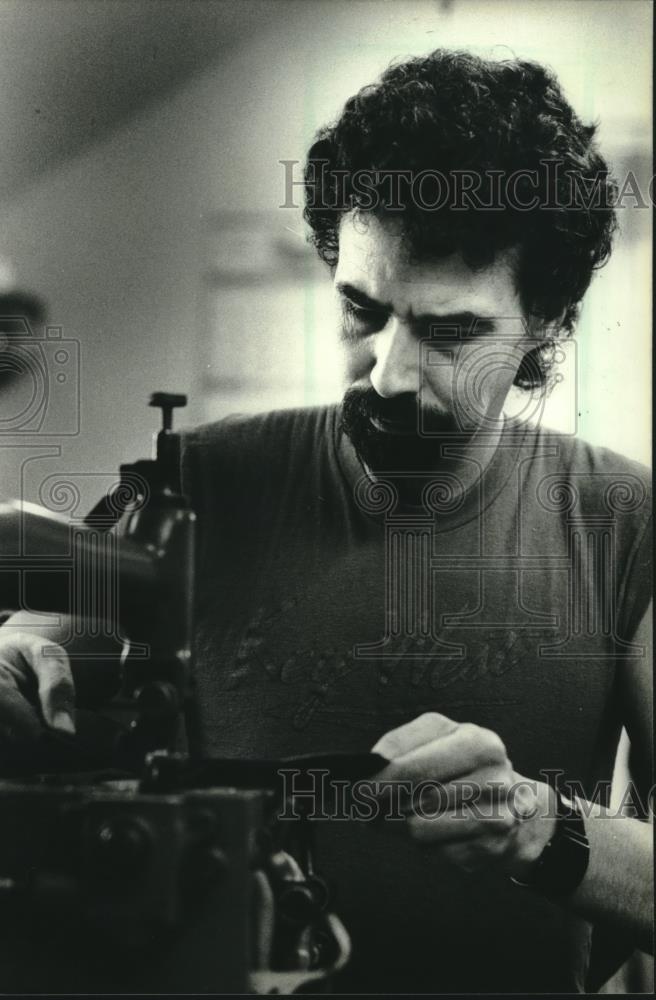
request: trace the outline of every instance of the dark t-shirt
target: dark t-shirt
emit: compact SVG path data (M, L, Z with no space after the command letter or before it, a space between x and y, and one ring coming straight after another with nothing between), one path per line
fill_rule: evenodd
M428 710L490 728L503 738L516 772L539 779L541 770L561 771L592 799L599 781L610 781L621 722L615 688L618 670L640 651L630 642L649 601L649 507L646 470L621 456L551 432L509 426L482 478L463 496L447 481L429 481L421 507L400 507L392 483L372 483L340 430L337 406L228 419L190 432L185 438L184 487L199 515L197 669L208 752L237 757L280 756L307 752L368 750L382 734ZM480 992L583 991L591 938L590 925L495 874L465 874L384 824L353 821L319 822L319 865L333 885L333 906L351 934L354 956L336 988L356 992Z

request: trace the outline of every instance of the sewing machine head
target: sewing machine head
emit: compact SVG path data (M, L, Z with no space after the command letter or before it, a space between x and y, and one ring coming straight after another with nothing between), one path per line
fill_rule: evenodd
M77 740L48 734L31 754L7 763L0 789L4 820L0 830L0 988L6 992L292 992L301 985L324 979L347 961L349 946L345 930L328 909L328 888L315 871L311 822L281 822L280 766L290 762L205 759L193 683L193 622L195 516L178 485L179 439L172 429L171 411L186 398L157 392L150 401L164 412L154 458L121 466L120 480L79 525L28 504L0 505L0 542L4 559L0 598L5 607L19 607L26 594L29 608L85 618L75 600L80 588L56 586L57 571L74 580L92 568L124 641L103 715L92 715L93 753L85 746L83 726ZM374 773L382 764L373 754L358 758L320 758L319 763L355 778ZM72 670L93 675L94 663L75 663ZM33 961L34 940L39 946L39 963ZM300 771L318 763L304 760ZM25 551L38 554L30 563Z

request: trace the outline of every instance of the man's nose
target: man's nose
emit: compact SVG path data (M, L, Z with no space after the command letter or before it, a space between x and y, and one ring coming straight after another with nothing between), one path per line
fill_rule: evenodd
M407 325L395 317L390 317L385 327L373 337L374 366L370 375L371 384L377 393L385 399L404 393L418 393L421 385L420 368L420 344Z

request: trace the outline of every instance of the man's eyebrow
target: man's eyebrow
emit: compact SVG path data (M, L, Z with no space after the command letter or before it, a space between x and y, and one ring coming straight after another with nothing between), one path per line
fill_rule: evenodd
M468 331L475 326L480 332L496 330L496 320L494 316L477 314L470 311L460 311L462 312L440 314L426 313L411 318L412 325L423 330L435 327L455 328ZM339 293L357 305L363 308L381 312L389 312L393 309L391 303L383 303L372 298L365 293L349 283L339 282L336 287Z
M435 314L422 314L413 320L414 325L423 329L436 327L445 328L455 328L468 331L475 327L480 331L492 331L496 329L496 320L494 316L477 314L469 311L439 315Z

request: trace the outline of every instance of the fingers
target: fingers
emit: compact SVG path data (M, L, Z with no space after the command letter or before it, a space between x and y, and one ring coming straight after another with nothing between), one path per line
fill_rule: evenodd
M438 736L432 728L430 741L421 743L417 741L413 748L393 757L390 764L381 774L385 779L419 781L430 779L441 783L489 766L510 766L503 742L495 733L471 724L457 724L445 719L451 725L450 730L441 721L437 727ZM405 738L396 744L409 746L410 740Z
M438 713L425 713L411 721L385 734L372 748L372 752L380 754L391 761L406 754L419 747L441 736L445 736L457 729L459 724Z
M19 714L22 721L26 722L25 706L29 707L24 695L36 684L36 693L45 724L56 730L71 735L75 733L74 711L75 703L75 691L68 656L62 647L38 635L25 632L14 632L4 640L0 649L0 678L5 681L5 690L1 696L6 702L8 712L11 706L17 709L16 696L23 702L23 709Z
M413 816L408 819L408 826L411 836L419 843L439 846L442 856L454 861L459 856L475 855L482 857L488 855L493 857L506 852L510 847L513 829L510 819L505 824L497 820L482 827L480 822L465 818L459 813L440 817L439 821Z
M526 851L525 845L537 842L539 783L531 782L514 772L503 741L495 732L471 723L461 724L435 713L428 713L384 735L374 748L391 762L374 778L380 785L379 799L384 791L394 797L406 830L417 843L431 845L444 858L464 869L474 871L483 867L495 867L501 862L509 871ZM547 840L540 834L540 843Z
M507 800L507 788L500 782L487 780L488 775L497 773L493 770L480 772L472 781L450 783L440 787L438 792L429 787L423 796L415 798L412 814L407 817L408 832L416 843L436 848L444 859L469 872L492 867L502 862L514 849L520 824L518 816L511 809Z
M446 785L446 795L428 793L414 797L411 810L407 814L408 827L412 835L422 841L440 843L485 836L506 838L513 830L520 820L505 803L486 796L485 786L480 786L483 792L477 800L469 800L466 796L461 803L453 803L459 794Z
M464 870L470 872L493 868L501 865L512 851L512 839L499 835L483 834L445 843L439 846L439 853L442 858ZM434 843L432 837L423 837L426 828L417 823L413 833L415 840L429 844Z
M42 711L45 722L56 730L73 735L75 731L74 711L75 705L75 691L68 658L64 650L58 644L40 642L39 655L34 657L33 667L38 679L38 693Z
M523 781L517 785L509 785L493 766L472 773L465 778L443 783L429 778L414 782L407 780L385 781L377 778L378 798L383 816L409 817L416 816L434 823L437 838L441 840L468 834L478 825L479 830L511 827L515 823L530 817L528 810L528 798L519 810L516 789L526 785L527 794L532 783ZM536 799L533 792L532 803Z
M433 779L423 779L417 782L408 782L412 790L412 808L429 814L438 815L453 812L463 815L467 814L480 819L493 818L503 809L512 809L516 798L514 786L508 784L496 766L487 766L471 773L465 778L444 782Z
M415 812L407 817L408 828L411 835L418 841L423 843L444 844L481 837L483 835L481 821L468 816L461 811L442 813L436 816L424 804L420 807L421 813Z

